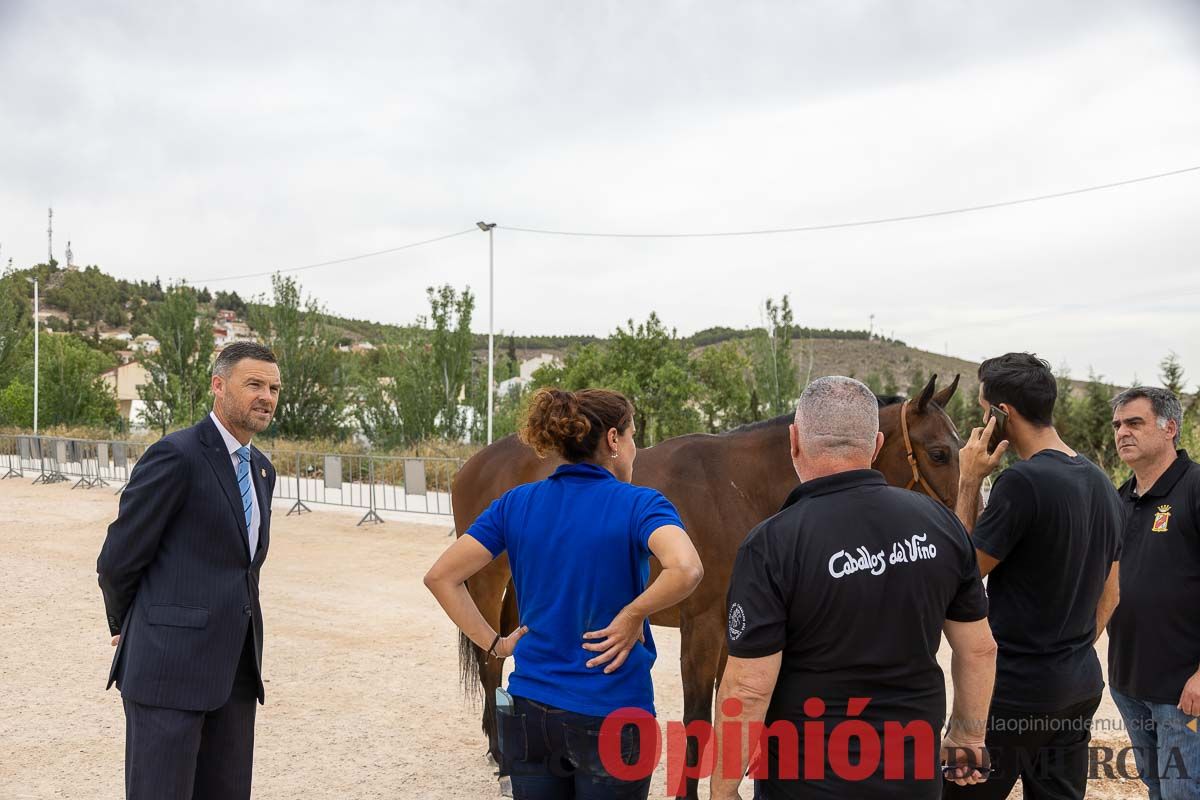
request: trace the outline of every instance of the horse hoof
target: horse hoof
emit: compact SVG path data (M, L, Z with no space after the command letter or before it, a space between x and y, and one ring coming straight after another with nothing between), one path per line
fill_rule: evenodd
M511 778L507 776L499 778L500 797L513 797Z

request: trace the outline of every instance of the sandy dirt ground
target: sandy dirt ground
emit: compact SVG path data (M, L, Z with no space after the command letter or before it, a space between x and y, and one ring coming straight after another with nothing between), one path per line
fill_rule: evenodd
M276 515L262 581L267 704L258 711L254 796L266 800L307 798L486 798L499 796L493 769L487 762L478 711L466 702L458 685L456 632L421 583L422 573L449 541L446 518L392 518L386 525L356 528L357 514L319 510L301 517ZM110 490L69 490L68 485L32 486L28 479L0 480L0 794L0 798L120 798L123 794L123 715L117 691L103 691L112 655L94 563L118 502ZM660 720L681 718L678 631L656 628L660 654L654 676ZM1095 781L1087 796L1099 798L1145 797L1137 783ZM1108 698L1097 716L1114 729L1097 735L1108 743L1127 744ZM664 797L663 771L660 767L651 797Z

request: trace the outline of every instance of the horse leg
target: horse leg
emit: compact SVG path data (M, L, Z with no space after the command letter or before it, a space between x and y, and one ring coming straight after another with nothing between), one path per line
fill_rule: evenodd
M482 729L488 738L488 753L496 763L501 763L496 730L496 715L495 692L502 679L503 661L487 657L485 651L460 633L460 664L464 686L470 693L472 682L477 680L483 695ZM505 590L511 578L506 556L501 556L467 581L468 590L484 617L497 631L504 633L504 612Z
M719 691L720 683L721 683L728 659L728 651L724 641L722 641L721 651L716 676L716 687Z
M498 743L498 732L496 722L496 689L502 685L505 659L499 658L486 659L486 673L481 677L487 701L485 708L485 725L488 725L489 753L498 765L502 765ZM514 585L510 580L505 590L501 608L500 625L495 629L506 636L518 627L518 612ZM502 777L506 774L501 766L500 773ZM488 721L488 707L491 712Z
M683 718L685 725L698 720L711 724L714 691L719 669L723 664L725 621L718 604L714 612L709 610L701 616L694 617L684 612L681 616L681 666L684 700ZM697 739L689 737L687 743L687 765L699 764L699 748ZM686 782L686 795L687 800L697 800L699 781L690 777ZM668 787L668 791L678 791L678 787Z

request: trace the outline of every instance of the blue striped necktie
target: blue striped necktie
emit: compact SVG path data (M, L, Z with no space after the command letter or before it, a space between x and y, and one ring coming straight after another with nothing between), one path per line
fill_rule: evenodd
M234 451L239 459L237 470L237 479L245 517L247 534L249 539L252 518L253 504L253 498L251 492L250 465L250 455L248 446L244 446Z

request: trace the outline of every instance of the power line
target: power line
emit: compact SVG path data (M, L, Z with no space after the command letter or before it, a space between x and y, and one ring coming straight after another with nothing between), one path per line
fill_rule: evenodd
M665 233L619 233L551 230L500 225L496 227L509 231L543 235L608 238L707 238L749 236L807 232L859 227L940 217L1025 204L1121 187L1188 173L1200 170L1200 165L1160 173L1064 191L1010 200L929 212L835 223L782 228L736 231Z
M809 232L868 226L941 217L1032 203L1121 187L1199 171L1200 165L1175 170L1058 192L989 203L928 212L834 223L767 229L735 231L660 233L636 233L568 231L501 225L494 226L503 230L540 235L604 238L715 238ZM475 232L477 228L473 227L458 232L382 250L316 263L242 274L194 280L194 284L199 285L269 276L273 274L297 272L356 261L397 252L442 241Z
M378 251L322 262L300 266L267 270L259 272L205 279L199 279L192 281L196 285L203 285L220 282L268 276L277 273L297 272L327 266L351 262L396 252L442 241L475 232L477 228L473 226L468 229L445 235Z

